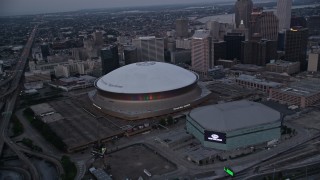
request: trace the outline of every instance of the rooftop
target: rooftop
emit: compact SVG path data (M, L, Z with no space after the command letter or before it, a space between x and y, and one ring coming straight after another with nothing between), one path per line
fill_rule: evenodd
M264 85L267 86L276 88L281 86L282 84L280 83L269 81L263 79L259 79L254 76L242 74L236 79L244 81L251 82Z
M204 127L209 130L215 130L219 132L223 132L252 127L254 126L280 121L280 113L262 104L245 100L235 101L227 103L205 106L195 109L190 112L189 116L197 122L200 126Z
M143 36L145 37L140 37L137 39L144 40L155 39L157 37L153 36Z
M196 82L198 78L196 74L192 72L175 65L169 64L170 63L155 62L149 61L151 62L143 62L130 64L117 69L107 74L99 79L96 84L99 89L110 92L119 93L135 94L148 93L153 93L158 92L169 91L185 87L191 84Z
M206 38L210 36L210 31L208 30L196 30L193 36L191 37L194 39L202 39Z
M41 120L45 123L49 123L57 121L64 119L64 117L59 113L55 113L48 115L41 118Z
M51 112L55 112L55 110L47 103L41 103L43 104L39 104L31 106L30 107L36 115L40 115Z
M286 67L290 66L294 64L300 64L300 62L293 62L280 60L276 60L278 61L268 63L267 65L275 65L279 66Z
M315 94L320 93L320 79L313 78L311 79L306 79L298 81L292 83L286 88L282 88L281 91L286 93L289 94L304 96L311 96Z

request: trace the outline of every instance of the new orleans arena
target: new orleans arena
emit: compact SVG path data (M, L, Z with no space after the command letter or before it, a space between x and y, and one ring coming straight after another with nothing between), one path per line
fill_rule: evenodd
M167 63L150 61L152 62L142 62L130 64L119 68L99 78L95 83L96 90L88 93L94 107L110 115L124 119L131 120L141 119L169 114L189 108L204 101L210 93L198 80L198 75L188 70L182 68L178 66Z

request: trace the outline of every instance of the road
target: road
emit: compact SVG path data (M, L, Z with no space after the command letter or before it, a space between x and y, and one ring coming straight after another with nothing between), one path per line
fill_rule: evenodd
M40 178L38 171L29 159L24 153L21 149L21 147L17 146L8 136L8 128L12 114L14 110L16 101L19 94L20 88L19 90L21 80L27 63L27 59L29 55L32 46L36 31L37 26L35 26L22 53L21 57L16 66L15 71L10 80L9 85L9 89L3 94L0 97L1 102L5 103L5 108L2 114L0 128L1 135L0 140L0 154L2 154L4 143L7 144L10 149L18 155L19 159L23 161L27 166L31 174L32 180L39 180Z
M11 117L11 113L9 113L4 115L1 122L2 122L1 129L1 146L3 149L3 144L6 143L12 151L13 151L18 155L19 159L23 161L27 166L29 169L31 173L32 179L37 180L41 179L40 178L38 171L26 155L20 151L16 144L8 137L7 133L8 129L7 130ZM17 90L12 97L7 100L6 106L5 110L8 112L9 111L13 112L12 111L14 108L16 99L19 93Z
M1 102L5 103L5 108L3 112L1 111L2 118L0 126L1 137L0 140L0 154L2 154L2 151L4 143L4 137L8 135L5 133L9 123L12 113L13 112L16 100L19 89L19 85L26 65L30 50L32 46L33 41L36 32L37 26L33 29L33 30L23 51L20 59L17 65L16 66L14 75L12 75L12 77L9 88L6 92L6 93L0 96L0 98Z
M0 170L5 170L17 172L20 174L22 174L25 180L32 180L30 176L29 172L22 168L14 167L1 167Z

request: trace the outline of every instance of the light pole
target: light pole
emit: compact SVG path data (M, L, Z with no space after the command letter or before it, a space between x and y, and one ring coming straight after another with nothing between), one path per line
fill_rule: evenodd
M275 172L275 167L273 166L274 167L273 174L273 178L272 179L274 180Z
M308 176L308 175L307 172L308 174L307 169L307 165L306 167L306 180Z

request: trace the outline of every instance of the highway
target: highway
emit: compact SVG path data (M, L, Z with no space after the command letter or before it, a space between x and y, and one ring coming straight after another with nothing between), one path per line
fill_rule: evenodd
M1 135L0 140L0 154L2 154L2 151L5 137L7 136L6 131L8 127L11 116L14 109L15 104L17 96L19 89L19 85L26 65L30 50L32 46L33 40L35 36L37 25L33 30L23 51L20 59L17 65L16 66L14 75L12 77L9 88L6 92L0 96L1 101L5 107L4 111L1 111L2 119L1 117L0 128Z
M8 113L3 115L1 127L1 135L0 148L3 149L3 146L5 142L9 147L12 150L18 155L19 159L23 161L28 167L31 173L32 179L36 180L41 179L37 170L30 160L23 153L19 151L19 148L17 148L17 145L11 141L7 134L8 127L11 117L11 113ZM7 99L6 108L5 107L6 112L12 112L12 111L14 108L16 99L19 93L17 90L16 93L14 93L12 97Z
M10 83L10 88L5 93L0 96L0 101L5 102L5 99L9 96L16 91L20 83L20 81L23 75L25 67L26 67L27 59L29 55L33 42L35 35L37 27L37 25L33 30L30 36L26 45L25 46L19 61L18 62L14 71L14 74L8 79L2 82L0 82L0 86L3 86L7 84L8 83Z
M20 59L15 67L15 71L11 78L0 84L3 85L9 85L8 90L3 94L0 97L1 102L4 103L5 108L1 112L0 133L1 131L0 144L0 154L2 154L4 143L14 152L18 155L19 159L23 161L27 166L31 174L32 180L39 180L40 178L38 171L29 159L24 153L20 151L20 147L19 147L13 142L11 140L8 136L7 132L11 117L15 107L16 100L20 92L20 83L27 63L27 59L29 55L32 46L36 31L37 27L36 25L30 36L26 45L25 46Z

